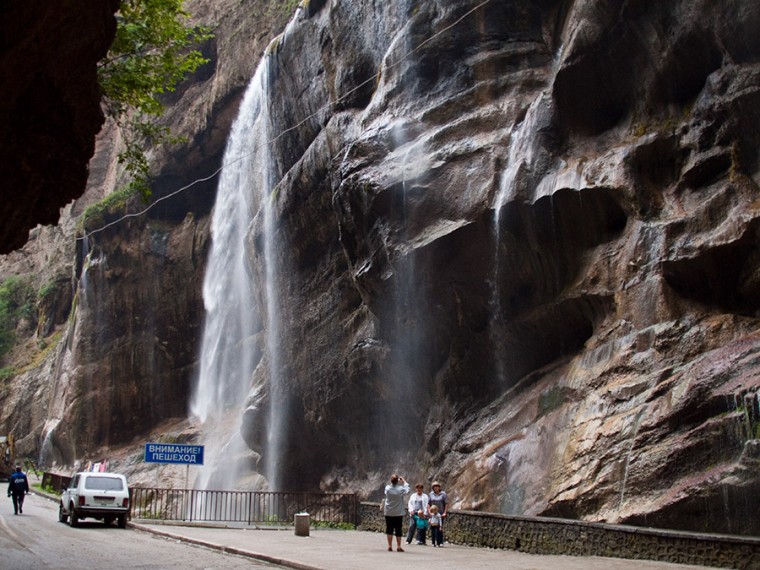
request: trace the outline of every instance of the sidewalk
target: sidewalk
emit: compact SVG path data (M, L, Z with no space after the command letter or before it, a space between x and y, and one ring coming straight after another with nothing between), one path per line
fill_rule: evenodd
M540 556L511 551L469 547L447 544L442 548L402 543L405 552L396 552L394 539L394 552L387 552L387 538L382 534L376 532L311 529L309 537L296 536L292 526L285 530L275 529L216 527L189 525L168 525L146 520L134 520L128 524L135 529L171 538L300 570L369 570L390 568L416 570L429 566L441 570L465 569L472 570L506 568L513 570L599 570L706 569L701 566L692 566L649 561L594 557Z

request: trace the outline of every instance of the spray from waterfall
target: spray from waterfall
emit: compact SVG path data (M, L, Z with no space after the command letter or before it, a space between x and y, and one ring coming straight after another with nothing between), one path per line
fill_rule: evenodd
M429 323L424 294L424 278L419 271L416 221L418 217L419 197L429 166L425 147L428 142L410 136L411 129L403 119L390 128L394 149L394 166L397 170L395 174L394 217L399 246L394 262L392 289L389 293L387 310L392 329L389 339L391 353L384 379L386 396L377 408L375 432L383 434L382 443L399 462L403 454L419 444L415 439L420 430L420 423L426 417L427 405L422 387L429 372L427 364ZM394 418L389 424L388 418Z

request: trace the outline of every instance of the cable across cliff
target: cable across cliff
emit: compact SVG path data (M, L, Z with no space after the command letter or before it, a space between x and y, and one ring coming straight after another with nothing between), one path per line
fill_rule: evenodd
M396 61L389 63L383 62L379 70L374 74L336 99L327 103L294 125L285 129L267 141L267 144L273 144L288 133L297 129L330 107L346 99L369 84L376 81L383 73L400 65L428 44L440 36L446 33L483 7L491 2L491 0L483 0L453 22L419 43ZM211 180L227 167L253 154L258 150L259 146L254 144L249 153L238 157L234 160L221 165L207 176L196 179L172 192L158 198L140 211L125 214L118 218L100 227L90 231L76 238L78 240L84 240L125 220L139 217L145 214L158 204L182 193L201 183Z

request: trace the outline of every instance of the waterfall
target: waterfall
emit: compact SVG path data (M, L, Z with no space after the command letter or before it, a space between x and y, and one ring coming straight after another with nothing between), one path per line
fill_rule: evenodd
M521 183L532 174L537 155L538 107L542 97L538 97L529 107L523 120L514 126L510 134L508 154L504 170L500 175L498 191L495 196L493 221L494 253L492 275L490 284L491 294L490 306L494 317L490 335L491 351L493 355L494 376L499 383L506 374L508 355L504 354L501 344L501 335L504 325L502 318L501 288L502 272L508 272L510 268L501 266L501 219L502 211L510 198L518 192Z
M81 269L76 290L76 299L72 308L75 317L74 326L69 328L62 352L55 367L64 371L60 376L60 381L54 387L54 391L50 398L50 404L47 418L41 432L42 439L38 460L40 465L51 465L68 460L59 448L61 437L58 432L61 422L66 423L66 393L80 390L85 393L92 393L92 380L91 375L84 374L80 376L72 372L77 367L70 344L75 334L77 323L90 319L103 323L105 319L102 314L102 298L98 297L98 283L102 285L107 264L107 258L99 249L92 249L90 239L81 239L81 249L76 253L81 262ZM85 424L92 421L93 408L89 407L84 410L87 417L83 422ZM75 387L78 378L87 383L87 387ZM93 272L94 278L90 277Z
M273 185L273 169L269 143L271 136L268 108L269 57L264 57L248 87L227 143L211 225L211 244L203 288L205 318L201 349L200 370L191 402L190 413L201 421L207 461L195 486L203 488L233 488L244 473L243 466L234 458L245 452L239 433L242 411L251 388L254 369L263 360L257 337L266 322L270 367L275 363L276 329L273 270L270 266L272 216L269 196ZM266 267L264 294L256 289L246 247L246 237L258 213L257 208L263 209Z
M411 453L419 443L416 439L427 416L429 405L428 396L423 388L430 373L426 345L429 339L428 311L426 307L425 279L418 260L424 238L415 224L429 166L426 147L428 140L415 137L409 124L402 120L391 126L390 131L394 147L396 178L393 215L398 225L397 229L399 242L403 244L394 260L393 286L388 301L388 318L393 324L389 343L392 351L383 381L389 392L379 407L380 411L375 418L375 430L384 437L375 445L385 445L396 461L410 461L406 454Z
M259 189L260 202L263 215L263 240L265 276L266 341L268 361L269 393L269 404L267 428L267 440L264 450L268 456L266 474L270 490L280 490L279 467L288 419L287 408L287 399L283 393L280 368L279 318L280 314L278 302L276 250L274 208L274 181L273 162L270 151L268 129L264 127L260 130L267 135L262 141L261 149L257 153L260 157L261 163L260 167L262 179ZM262 121L268 127L269 119L267 114Z

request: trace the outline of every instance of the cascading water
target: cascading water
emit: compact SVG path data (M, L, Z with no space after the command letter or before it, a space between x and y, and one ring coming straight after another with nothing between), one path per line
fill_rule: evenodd
M263 215L263 235L265 274L266 346L267 344L269 388L269 408L265 452L268 457L266 475L270 490L280 490L279 471L283 445L286 436L287 422L287 398L283 391L280 369L280 339L278 292L276 287L277 279L276 245L274 237L275 225L273 203L274 175L272 166L273 162L269 151L268 138L264 138L261 150L257 153L262 157L262 180L259 190L260 202ZM265 119L268 124L268 114Z
M495 231L499 232L499 224L501 210L508 200L514 193L523 176L533 170L537 157L537 133L539 129L540 111L543 101L543 97L537 97L528 109L524 119L513 128L510 136L508 157L504 172L501 178L499 189L494 205L495 213Z
M523 121L515 126L510 134L508 155L504 171L500 178L499 189L494 201L494 250L493 273L491 284L491 302L492 312L496 316L491 334L492 353L494 357L494 376L499 380L504 377L506 367L505 356L499 345L503 324L500 317L502 312L500 282L502 278L501 271L505 269L501 267L501 217L502 211L509 198L516 193L521 180L532 171L536 157L537 105L541 98L537 98L535 102L530 106Z
M243 464L234 458L247 451L239 435L242 410L251 388L254 369L265 359L271 370L276 370L276 303L274 287L274 270L269 261L272 251L272 217L270 195L274 181L270 147L271 133L268 109L269 57L264 57L249 85L227 143L211 227L212 241L203 288L206 315L202 342L200 372L191 403L191 413L203 423L203 438L206 445L206 463L195 485L201 488L234 488L243 474ZM263 213L266 267L264 295L257 295L245 245L247 235L259 212ZM266 322L268 358L264 359L257 342L257 335L263 327ZM274 378L270 373L270 404L273 400ZM276 484L274 473L268 472L270 489ZM272 441L266 451L272 453Z
M427 172L427 162L425 158L425 141L410 139L408 126L403 121L391 127L391 135L395 149L395 162L398 168L395 204L400 241L405 244L394 264L393 289L390 300L390 319L393 324L393 331L390 341L392 352L385 382L389 388L388 399L381 404L385 409L376 417L378 433L383 433L385 441L396 455L398 461L409 461L402 455L417 445L414 435L420 432L420 423L427 415L423 412L428 406L423 389L425 376L429 373L425 358L428 327L426 319L425 298L423 294L424 282L419 273L416 259L419 254L415 249L416 229L414 225L417 212L419 193ZM392 428L386 420L390 417L394 417Z
M92 320L104 319L97 314L103 306L102 299L97 298L97 288L93 287L93 283L104 282L103 274L107 264L107 258L102 253L90 248L90 241L84 238L81 242L81 251L77 254L81 260L81 274L79 278L77 289L77 320L82 318L82 313L92 312ZM49 410L49 414L42 431L42 440L38 460L41 465L50 465L63 460L57 444L58 435L57 431L60 424L65 418L64 394L72 375L67 374L61 388L55 387L63 393L56 393L50 400L52 404ZM66 350L62 358L66 361L72 358L73 351ZM64 369L73 369L76 367L71 363L60 366ZM89 274L94 273L94 280Z

